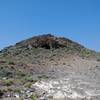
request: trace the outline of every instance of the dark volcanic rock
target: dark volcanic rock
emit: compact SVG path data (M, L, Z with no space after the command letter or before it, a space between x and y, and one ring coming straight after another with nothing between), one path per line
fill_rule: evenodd
M70 40L69 39L56 37L50 34L45 34L47 35L42 35L34 37L24 41L22 41L16 44L16 46L19 46L31 48L33 47L38 48L43 48L48 49L53 48L58 49L56 48L70 47L71 46L72 47L81 48L85 48L79 44L74 42Z

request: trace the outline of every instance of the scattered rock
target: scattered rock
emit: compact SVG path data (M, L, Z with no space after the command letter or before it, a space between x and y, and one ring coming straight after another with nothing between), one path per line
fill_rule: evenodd
M56 91L58 92L54 94L53 97L54 100L65 100L65 96L64 95L61 91Z
M100 95L100 86L98 90L95 89L94 91L94 88L98 88L92 84L94 83L84 82L83 80L75 79L63 78L61 79L53 80L49 80L45 81L37 82L36 83L32 85L32 88L36 89L35 90L35 94L36 92L39 96L39 98L45 98L47 100L68 100L66 99L71 100L90 100L90 99L92 100L94 97L95 95L95 98L97 97L98 98ZM52 99L49 98L52 97ZM95 99L96 100L97 100L99 99Z

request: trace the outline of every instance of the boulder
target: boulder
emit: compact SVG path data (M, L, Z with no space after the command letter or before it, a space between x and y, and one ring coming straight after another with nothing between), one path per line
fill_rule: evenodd
M56 91L58 92L54 94L53 97L54 100L65 100L65 96L64 96L63 92L59 91Z

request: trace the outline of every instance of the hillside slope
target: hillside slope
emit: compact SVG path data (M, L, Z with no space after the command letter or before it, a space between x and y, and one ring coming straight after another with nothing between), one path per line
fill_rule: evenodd
M37 83L41 80L51 80L51 81L47 81L51 83L53 78L53 83L56 79L57 83L60 79L61 80L63 81L68 79L72 80L70 84L72 85L74 83L73 80L74 79L78 81L79 80L89 82L95 84L99 87L98 82L99 84L100 80L100 63L99 54L94 51L90 50L79 44L69 39L61 37L56 37L50 34L45 34L47 35L42 35L33 37L29 39L21 41L22 42L17 43L13 46L10 46L0 51L0 80L1 78L0 84L1 90L0 90L2 95L0 97L5 97L5 95L9 94L12 98L17 92L18 94L23 90L25 93L22 95L18 97L23 98L27 97L26 92L22 89L28 88L26 89L28 90L32 89L33 91L32 86L36 89L36 92L32 92L33 94L37 93L37 89L40 90L38 89L42 90L35 84L40 84L41 87L41 83ZM96 91L92 92L97 96L92 96L86 95L83 93L85 96L81 94L83 97L83 99L80 97L75 96L80 99L77 100L89 100L89 96L92 100L92 98L98 98L100 97L99 88L98 89L98 91ZM66 94L66 99L59 99L62 100L76 100L75 98L73 99ZM52 98L53 99L48 98L48 93L43 97L47 100L56 100ZM38 92L38 99L36 100L40 100L41 96L40 97ZM60 83L59 82L59 86L65 85ZM94 86L89 89L95 88L96 89L97 87ZM62 95L62 90L61 88L60 95ZM27 99L31 100L31 96ZM44 90L39 93L43 96L42 94L41 94ZM71 90L73 94L73 89L71 89ZM53 90L53 91L58 92L58 91ZM77 82L76 84L74 84L76 87ZM47 83L45 82L45 84L49 84ZM5 89L7 89L6 91L5 93ZM66 92L68 92L66 88ZM94 100L98 100L100 99L96 99ZM89 88L88 86L85 87ZM55 89L55 88L56 87L52 88ZM83 91L86 92L86 90Z
M74 57L78 57L88 59L94 59L92 58L96 59L96 52L92 51L91 51L87 49L81 45L66 38L60 37L56 37L50 34L45 34L47 35L42 35L33 37L29 39L21 41L22 42L17 43L13 46L10 46L4 49L0 52L0 57L1 67L7 66L9 66L5 68L13 67L13 69L14 70L10 69L15 72L14 73L13 78L16 74L17 70L22 69L22 72L27 73L28 71L29 75L31 73L38 73L42 71L42 70L45 71L42 67L42 66L48 70L47 66L48 66L54 63L55 65L59 65L62 61L63 64L66 63L66 59L68 59L72 56ZM29 71L32 69L34 71ZM62 60L63 59L65 60Z

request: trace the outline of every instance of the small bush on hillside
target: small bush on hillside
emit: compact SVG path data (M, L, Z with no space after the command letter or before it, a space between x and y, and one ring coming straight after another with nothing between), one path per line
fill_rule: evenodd
M5 77L13 77L14 73L15 72L9 69L4 67L5 68L1 67L0 68L0 78Z
M8 61L8 64L10 65L14 65L16 64L12 61Z
M38 81L36 80L34 80L32 76L28 75L23 76L25 77L20 77L20 78L19 84L22 84L26 86L26 87L30 86L31 82L32 84ZM28 85L27 83L28 81Z
M35 96L33 94L31 97L32 100L37 100Z
M45 75L42 75L37 77L40 79L48 79L49 77Z
M9 79L8 80L4 80L3 83L4 86L11 86L13 83L13 81Z
M7 59L6 57L5 63L9 65L15 65L14 61L13 61L8 57Z
M82 50L80 53L81 56L84 57L88 57L92 55L93 54L92 51L88 50Z
M0 90L0 97L1 99L4 94L3 91Z
M17 73L17 76L21 77L25 77L27 75L25 73L21 71L17 71L16 75Z
M21 89L19 88L17 88L12 91L19 93L21 92Z
M28 88L32 88L31 87L33 83L29 82L28 81L25 85L24 83L24 87Z
M30 76L26 76L24 79L29 82L32 82L33 80L34 79Z
M97 58L97 61L100 62L100 58Z

